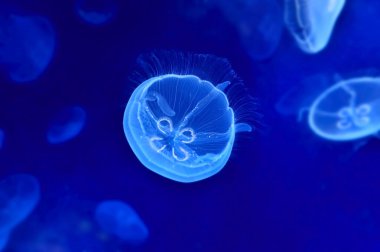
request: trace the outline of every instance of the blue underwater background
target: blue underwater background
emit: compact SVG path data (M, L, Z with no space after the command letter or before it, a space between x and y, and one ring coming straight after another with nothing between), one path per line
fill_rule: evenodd
M4 179L13 174L24 173L32 175L40 182L40 197L37 205L27 218L14 227L3 251L16 252L80 252L152 251L157 252L224 251L243 252L290 251L295 252L380 251L380 140L375 136L355 141L337 142L326 140L313 133L304 117L299 118L298 111L306 107L324 90L340 80L363 76L379 77L380 57L380 36L377 31L380 26L380 2L373 0L347 0L326 48L317 54L306 54L300 50L283 22L284 3L279 1L256 0L257 12L231 11L228 15L209 1L194 0L126 1L119 0L107 1L105 7L110 15L107 21L89 22L78 14L78 7L83 1L14 0L0 2L0 15L41 16L49 21L54 31L54 53L44 72L31 81L19 82L9 77L9 58L19 57L17 43L10 43L11 50L4 46L9 35L0 28L0 59L7 58L5 63L0 60L0 126L1 130L0 177ZM130 81L140 54L162 49L194 53L210 54L228 59L256 103L254 132L237 134L231 157L226 166L216 175L194 183L181 183L167 179L145 168L134 155L123 132L123 112L130 96L137 85ZM96 205L105 200L120 200L131 206L150 233L142 243L127 242L116 235L105 232L95 218ZM84 122L80 130L74 128L72 140L55 143L47 141L46 133L58 112L65 121L65 109L75 107L78 120ZM268 18L257 38L243 43L233 21L253 18L255 14ZM33 33L31 28L25 28L32 40L43 40L44 33ZM228 5L233 0L220 0ZM261 23L254 19L250 25Z

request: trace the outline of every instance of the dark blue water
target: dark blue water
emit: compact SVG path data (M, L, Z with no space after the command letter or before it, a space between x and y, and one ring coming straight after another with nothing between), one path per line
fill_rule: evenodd
M52 58L43 73L33 80L25 83L17 83L8 76L9 68L2 68L0 76L0 127L4 132L4 140L0 154L0 178L22 172L35 176L40 183L41 196L39 203L30 216L13 230L5 251L29 252L62 251L153 251L158 252L217 251L256 252L275 251L309 252L330 251L380 251L380 141L375 137L349 142L335 142L322 139L311 131L305 118L299 122L294 109L339 80L366 75L375 76L379 73L380 59L380 37L377 30L380 25L380 2L359 0L347 1L327 47L318 54L310 55L301 51L284 26L276 49L263 59L254 58L247 51L236 28L220 9L197 1L174 0L154 1L114 1L115 7L111 6L112 17L102 25L88 23L76 13L76 1L19 0L4 4L0 12L45 17L54 29L55 46ZM216 175L195 183L179 183L160 176L145 168L135 156L124 135L122 122L124 109L137 84L129 80L136 67L136 59L140 54L159 49L211 54L228 59L252 96L257 100L255 132L238 134L228 164ZM124 201L134 208L149 230L149 237L141 244L131 244L103 231L94 218L96 205L101 201L114 199ZM46 132L58 112L73 106L80 106L86 113L86 122L78 135L61 144L51 144L46 139ZM279 113L276 104L291 89L300 90L296 96L286 101L292 105L289 113ZM43 32L32 38L44 38ZM283 8L283 2L278 0L278 8Z

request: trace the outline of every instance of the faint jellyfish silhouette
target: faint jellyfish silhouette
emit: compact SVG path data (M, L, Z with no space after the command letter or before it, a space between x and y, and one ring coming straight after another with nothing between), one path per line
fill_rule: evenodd
M32 81L38 78L46 69L52 58L55 46L55 37L52 25L47 19L37 16L22 16L11 14L0 17L1 26L0 31L0 63L8 74L11 80L18 83L22 83Z
M2 129L0 129L0 148L1 150L4 146L5 140L5 131Z
M280 97L275 104L275 109L277 113L284 117L290 117L295 116L300 121L310 106L319 95L323 91L331 86L331 82L337 80L338 78L332 78L333 74L329 74L325 72L304 77L303 76L301 80L297 79L289 79L283 83L284 87L279 89ZM298 85L294 85L295 82Z
M52 120L46 134L47 141L52 144L59 144L65 142L74 138L81 132L85 124L86 120L86 112L82 107L78 106L71 106L65 108L58 112Z
M102 202L96 207L95 216L96 221L105 232L115 235L122 240L130 244L137 245L141 244L146 241L149 235L148 229L140 217L131 206L124 202L119 200L108 200Z
M144 81L135 89L125 109L123 122L125 134L130 146L142 164L151 170L167 178L181 182L192 182L204 179L217 173L224 167L230 157L236 132L252 131L251 126L243 122L238 124L239 119L230 106L228 98L223 91L240 83L227 60L210 55L189 55L174 53L161 56L157 54L153 54L140 60L140 65L148 71L152 71L147 77L141 76ZM239 97L240 103L245 97Z
M324 91L312 104L309 111L308 122L311 129L318 135L323 138L336 141L347 141L361 138L376 134L380 128L380 101L380 78L366 77L360 77L347 80L341 81Z
M312 0L285 0L285 15L284 19L288 29L296 41L301 50L307 53L317 53L325 48L329 41L338 18L345 4L345 0L320 0L316 1Z
M6 246L10 232L29 215L38 203L40 196L40 188L39 183L35 177L27 174L15 174L6 178L0 182L0 246L1 244L0 251Z
M186 18L192 20L196 20L202 18L206 15L209 10L209 8L208 3L207 5L208 0L179 0L177 1L176 2L176 8L178 13L179 13Z
M112 18L116 15L117 9L117 3L113 0L77 0L75 6L76 12L81 19L90 24L95 25L100 25L105 24L112 20Z
M225 16L236 28L240 36L241 43L252 59L259 61L270 58L278 47L283 31L283 16L282 11L278 3L274 0L237 0L233 1L229 0L216 0L214 4L216 4Z
M2 250L7 246L9 239L9 232L0 232L0 251L4 251Z

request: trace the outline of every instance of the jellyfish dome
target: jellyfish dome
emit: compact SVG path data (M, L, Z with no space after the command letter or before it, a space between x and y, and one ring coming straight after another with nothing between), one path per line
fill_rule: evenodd
M0 30L0 64L7 72L11 80L17 83L23 83L32 81L38 78L46 69L52 58L55 46L55 35L51 23L45 18L37 16L21 16L12 14L0 16L1 27Z
M31 212L35 207L40 197L40 190L39 183L37 179L31 175L25 174L16 174L8 177L0 182L0 229L11 229L25 219Z
M362 77L341 81L324 91L312 104L309 111L308 122L311 129L318 135L323 138L336 141L347 141L365 137L376 134L380 129L380 78L368 77Z
M233 0L213 0L214 4L220 9L223 14L236 29L240 36L241 44L251 57L254 60L258 61L265 60L271 57L278 47L282 34L284 24L283 19L282 9L276 0Z
M130 205L122 201L118 200L107 200L100 203L97 207L95 213L95 219L102 229L108 233L116 235L120 239L133 245L137 245L142 243L148 238L149 234L148 229L145 224L140 217Z
M76 5L76 12L80 18L89 24L96 25L100 25L108 23L115 15L117 10L117 3L113 0L77 0Z
M293 36L301 50L307 53L317 53L325 48L329 41L333 31L336 22L345 4L345 0L285 0L285 22L290 32Z
M231 154L236 132L251 130L251 126L245 123L236 123L235 111L230 107L228 98L224 92L232 82L236 81L236 77L227 61L210 55L194 55L174 54L161 58L154 54L150 58L140 61L143 67L154 72L135 89L125 109L123 123L125 135L133 151L142 164L149 169L167 178L181 182L192 182L204 179L217 173L225 166Z
M0 182L0 251L6 246L10 232L29 215L38 203L40 196L40 188L38 180L33 176L26 174L15 174L6 178Z
M78 106L68 106L57 113L52 119L49 127L46 134L47 141L52 144L58 144L66 142L74 138L80 134L85 125L86 119L86 111L82 107Z
M4 148L5 138L5 132L4 130L0 128L0 149L3 149Z

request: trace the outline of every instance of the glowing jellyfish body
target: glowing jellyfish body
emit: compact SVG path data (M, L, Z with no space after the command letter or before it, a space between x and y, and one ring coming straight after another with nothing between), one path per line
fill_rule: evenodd
M57 144L65 142L72 139L78 135L82 130L85 124L86 118L86 112L82 107L78 106L71 106L73 107L68 107L58 112L52 120L46 134L47 141L52 144Z
M52 58L55 45L55 37L53 29L49 21L43 17L35 16L27 16L10 15L1 17L0 40L0 63L6 70L11 80L18 83L28 82L37 79L46 69Z
M117 8L116 3L112 0L77 0L76 5L76 11L79 17L86 22L90 24L97 25L101 25L109 22L113 18L116 13Z
M345 0L285 0L285 22L290 32L295 39L299 47L306 53L316 53L324 49L328 43L332 34L336 22L345 4Z
M245 49L254 60L263 60L268 58L273 55L279 44L283 29L283 17L281 9L276 0L237 0L233 1L229 0L218 0L214 2L221 10L226 18L235 26L240 36L241 43Z
M239 131L250 131L251 127L244 123L235 124L235 115L223 90L231 83L227 80L216 85L193 74L185 74L169 73L147 79L136 88L128 102L124 115L124 132L131 147L138 159L149 169L163 176L179 182L192 182L204 179L213 175L221 170L227 162L231 153L235 137L235 133ZM209 70L213 73L218 73L216 69L207 69L221 59L212 56L202 55L193 56L204 64L204 69L198 69L204 73ZM175 62L182 66L190 66L196 69L198 65L192 61L186 62L186 58L181 62ZM220 73L227 73L225 69L219 69ZM229 65L225 64L227 71L230 71ZM184 69L176 72L186 72Z
M131 244L137 245L142 243L149 237L149 232L146 226L139 216L131 206L122 201L116 200L108 200L100 203L97 207L95 213L95 219L102 229L108 233L115 235L119 238Z
M380 130L380 78L364 77L346 80L339 82L326 90L316 99L310 108L308 119L309 124L312 130L318 135L329 140L342 141L354 140L372 135L376 133Z
M10 232L29 215L38 203L40 196L40 190L39 183L35 177L27 174L17 174L8 177L0 182L0 246L1 244L0 251L6 245Z

